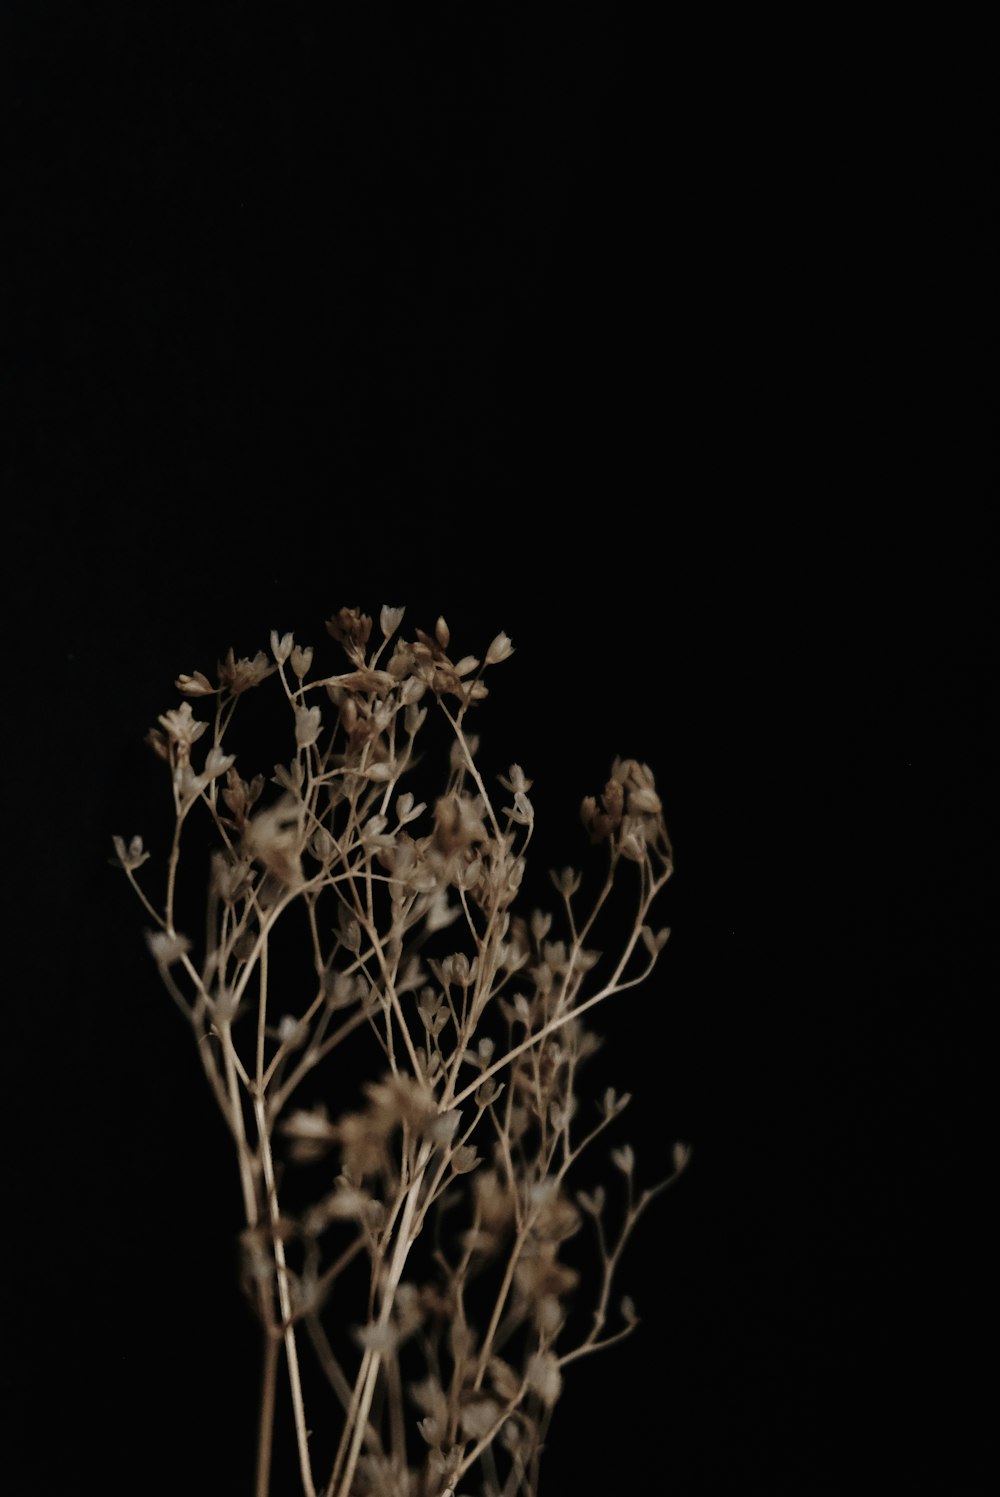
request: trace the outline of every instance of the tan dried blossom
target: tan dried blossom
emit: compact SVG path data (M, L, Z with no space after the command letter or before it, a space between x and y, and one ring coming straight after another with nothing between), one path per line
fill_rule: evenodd
M481 1161L474 1146L464 1145L455 1150L451 1157L451 1164L455 1174L465 1174L475 1170Z
M194 719L190 703L184 701L178 709L171 710L159 716L158 720L164 731L166 742L186 758L192 746L208 728L207 722Z
M270 636L270 642L272 653L277 663L282 665L290 658L294 644L294 638L292 633L288 632L279 637L277 630L272 630Z
M631 1176L634 1169L634 1153L630 1145L627 1144L611 1151L611 1158L616 1167L622 1171L626 1176Z
M228 772L235 761L235 755L227 754L218 746L214 746L208 753L202 773L202 778L206 783Z
M361 664L364 660L364 651L371 634L372 624L371 617L360 612L359 608L342 608L332 617L326 621L326 627L331 636L344 648L349 657Z
M387 671L368 667L336 677L336 685L344 690L355 693L368 695L394 690L398 685L397 680ZM358 711L357 704L353 704L353 711Z
M550 869L550 878L557 891L566 899L570 899L578 892L582 882L582 874L570 867L566 867L559 871Z
M492 665L506 660L514 653L514 649L509 638L506 633L502 632L496 635L488 648L485 658L485 665Z
M484 1438L498 1422L501 1412L501 1406L492 1398L474 1395L470 1401L464 1404L461 1410L459 1420L461 1431L467 1439L474 1441Z
M556 1357L552 1352L547 1351L534 1353L528 1362L527 1379L529 1388L538 1395L544 1404L550 1407L556 1403L562 1391L562 1374Z
M296 746L301 749L309 747L316 743L320 733L322 724L321 709L317 706L310 708L296 707L295 720L295 732Z
M611 1118L618 1116L628 1105L631 1100L631 1094L627 1093L618 1096L613 1088L609 1087L605 1092L602 1105L606 1117Z
M369 1116L377 1120L379 1126L388 1132L403 1124L416 1133L422 1133L439 1114L433 1094L425 1084L413 1077L388 1074L379 1083L366 1083L365 1092L369 1100Z
M134 871L149 859L150 855L143 847L143 838L138 835L132 837L127 845L121 836L115 835L112 840L116 856L108 861L113 865L129 871Z
M656 957L663 949L671 933L670 927L666 927L654 933L649 926L645 925L640 928L640 934L644 944L651 957Z
M598 1218L603 1214L606 1198L606 1193L603 1186L598 1185L593 1192L577 1191L577 1201L580 1207L590 1215Z
M250 859L259 863L284 885L296 885L302 881L301 856L305 847L305 839L301 803L287 793L273 806L259 813L247 823L244 833L244 849Z
M514 822L520 825L529 826L533 823L534 817L533 807L527 795L519 791L515 796L513 806L504 808L504 813Z
M277 668L263 651L258 651L253 659L245 658L236 659L231 647L224 660L218 664L218 676L220 687L228 691L231 695L236 696L257 686Z
M294 675L302 682L311 667L314 652L312 647L300 647L295 644L291 650L289 659Z
M391 1354L398 1344L399 1336L396 1327L390 1324L380 1324L373 1323L357 1328L356 1338L360 1346L367 1351L376 1352L382 1355Z
M146 933L148 946L157 964L163 968L169 967L180 960L191 948L191 942L184 936L174 932L160 931L151 931Z
M514 1193L509 1183L503 1180L495 1168L478 1171L472 1185L480 1218L484 1227L493 1235L502 1235L512 1226L516 1213L516 1202Z
M397 631L402 621L405 611L405 607L392 607L383 604L380 611L380 628L386 640L390 639Z
M234 859L230 853L215 850L212 857L212 867L211 888L228 904L233 904L247 893L252 886L253 876L250 861L243 859Z
M329 1150L338 1137L336 1129L330 1121L325 1108L321 1106L311 1110L296 1110L281 1125L282 1134L291 1141L290 1157L297 1162L308 1162L322 1158Z
M196 671L189 675L180 674L175 681L175 687L185 695L197 697L215 695L221 689L217 686L213 686L206 676L201 671Z
M222 799L233 814L233 819L224 823L240 832L245 828L248 814L259 799L264 787L264 777L258 773L250 783L244 782L231 766L226 772L226 787L222 792Z
M453 793L438 799L434 809L434 844L443 853L448 854L469 849L478 844L488 841L488 834L483 819L480 803L468 795Z
M526 794L533 787L533 781L526 777L521 766L515 763L511 765L506 776L502 775L498 776L498 780L502 787L513 795Z
M579 1283L579 1271L558 1261L558 1243L545 1243L526 1250L515 1276L518 1285L533 1303L546 1296L560 1298L571 1293Z

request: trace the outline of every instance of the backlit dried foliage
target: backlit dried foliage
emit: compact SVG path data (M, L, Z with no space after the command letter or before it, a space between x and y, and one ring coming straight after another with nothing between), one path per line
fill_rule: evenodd
M582 801L583 844L598 843L592 878L569 867L553 872L555 911L515 911L536 823L531 781L517 763L487 786L466 720L488 694L487 673L514 653L504 632L481 655L453 658L446 620L402 637L403 609L385 606L378 619L344 607L326 625L348 659L345 672L312 675L313 650L272 632L270 655L223 659L212 678L198 670L176 679L182 702L161 715L148 740L168 768L175 822L160 881L151 881L141 838L114 838L115 855L150 918L149 946L169 993L194 1030L204 1071L234 1141L244 1204L243 1285L264 1330L264 1377L255 1497L271 1492L272 1430L282 1362L294 1417L301 1488L306 1497L438 1497L478 1491L491 1497L538 1497L541 1449L573 1360L626 1337L638 1322L631 1300L612 1301L612 1282L626 1241L652 1197L684 1169L688 1150L675 1146L670 1176L654 1189L637 1189L632 1148L613 1149L609 1185L578 1189L574 1166L629 1101L609 1090L597 1104L581 1099L580 1068L598 1044L582 1015L649 976L669 934L650 925L652 904L672 873L671 850L651 770L634 760L616 761L602 790ZM264 686L287 723L288 759L268 771L237 763L227 738L242 696ZM214 839L206 927L196 938L174 928L186 826L198 815ZM615 892L632 905L614 951L599 953L590 943ZM421 735L434 740L429 713L441 720L444 748L437 784ZM304 1171L321 1185L313 1205L286 1205ZM308 949L286 976L289 929ZM330 1456L318 1470L316 1431L324 1431ZM592 1271L583 1250L566 1246L589 1231ZM367 1045L368 1080L358 1083L360 1045Z

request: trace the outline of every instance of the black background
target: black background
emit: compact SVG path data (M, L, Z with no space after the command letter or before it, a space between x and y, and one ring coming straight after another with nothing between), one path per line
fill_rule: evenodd
M7 24L4 544L8 726L4 1376L15 1492L249 1492L257 1345L234 1280L237 1182L186 1033L149 967L139 912L107 863L111 836L156 826L163 787L141 737L175 698L174 676L265 645L272 626L324 647L323 620L342 604L406 603L408 627L446 613L460 654L507 630L518 649L482 710L483 747L498 769L517 759L535 779L538 869L585 856L575 809L620 751L651 762L666 805L679 869L663 910L675 931L653 984L598 1017L607 1039L592 1078L635 1094L621 1128L652 1181L677 1137L694 1145L691 1171L646 1220L620 1275L644 1319L631 1343L575 1367L553 1426L545 1476L551 1497L664 1487L677 1495L898 1490L919 1471L953 1494L985 1491L985 1395L976 1369L984 1285L987 893L995 826L986 744L991 576L979 450L987 404L979 277L987 247L984 96L966 47L909 53L901 42L672 24L655 34L611 9L337 8L204 3L189 15L147 6L14 7Z

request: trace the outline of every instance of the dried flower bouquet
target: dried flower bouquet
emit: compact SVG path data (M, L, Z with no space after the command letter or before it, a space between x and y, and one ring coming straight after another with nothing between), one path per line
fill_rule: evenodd
M478 742L465 723L487 692L486 674L513 654L509 637L498 633L482 657L451 658L447 623L402 638L403 608L382 607L376 644L371 617L343 608L326 625L347 656L347 670L311 676L314 652L272 632L270 654L221 662L214 682L199 671L176 680L184 702L162 715L149 740L168 768L175 816L160 896L149 893L142 840L115 838L116 855L152 923L148 941L166 988L194 1031L204 1071L234 1141L245 1213L243 1285L263 1328L264 1352L255 1495L269 1494L280 1364L285 1360L303 1497L446 1497L478 1486L489 1497L538 1497L541 1450L569 1363L628 1336L637 1320L629 1298L612 1307L612 1281L628 1237L652 1199L684 1169L688 1150L674 1146L671 1175L656 1188L637 1190L630 1147L611 1151L624 1180L625 1208L609 1233L604 1188L575 1189L574 1165L629 1101L608 1090L598 1105L578 1106L580 1067L597 1045L582 1016L649 976L669 933L650 926L651 907L672 873L671 849L651 770L634 760L617 761L600 796L583 800L582 825L603 851L603 870L584 899L580 872L554 872L556 914L515 912L535 823L530 781L515 763L492 791L477 766ZM294 751L272 774L243 777L226 742L242 697L270 680ZM205 817L213 843L204 934L195 942L175 927L185 830L193 816ZM586 1217L595 1238L589 1321L572 1315L583 1274L565 1255ZM588 943L619 885L634 906L615 951L602 956ZM444 762L429 804L416 798L430 771L422 753L429 711L445 726ZM319 1200L292 1207L295 1179L319 1180ZM313 1431L325 1431L331 1458L318 1472ZM359 1084L360 1040L367 1046L369 1080ZM294 973L281 965L293 948L300 960Z

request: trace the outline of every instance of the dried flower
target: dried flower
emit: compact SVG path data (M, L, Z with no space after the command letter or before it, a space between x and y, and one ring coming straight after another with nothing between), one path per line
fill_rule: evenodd
M209 723L194 719L191 707L188 702L184 702L178 709L171 710L158 717L158 722L162 725L168 743L186 756L194 742L198 740L207 729Z
M502 662L511 656L514 651L510 640L506 633L502 632L496 635L488 648L485 658L485 665L491 665Z
M147 931L146 936L148 946L156 962L163 968L169 967L180 960L191 948L191 942L178 932L158 931Z
M178 676L175 682L175 687L185 695L198 697L217 694L219 688L213 686L206 676L201 671L196 671L191 674Z
M562 1377L558 1362L554 1354L547 1351L535 1353L529 1360L527 1368L527 1383L529 1388L538 1395L546 1406L551 1407L558 1401L562 1388Z
M364 649L371 634L372 622L370 616L363 614L356 608L343 608L326 622L326 628L333 638L342 645L350 657L360 663L364 661Z
M608 1088L604 1094L603 1103L603 1109L607 1117L611 1118L621 1113L631 1100L631 1095L627 1093L619 1097L613 1088Z
M464 1145L456 1149L451 1156L452 1168L456 1174L464 1174L469 1173L476 1168L481 1161L474 1146Z
M513 794L526 793L532 788L533 782L525 777L524 771L519 764L511 764L507 776L499 775L498 779L503 788Z
M301 682L307 674L311 666L313 657L313 648L295 645L292 649L290 655L290 664L295 675Z
M356 1340L364 1350L383 1355L391 1354L396 1348L399 1338L397 1329L390 1324L373 1324L357 1328L356 1333Z
M404 607L392 607L383 604L380 611L380 628L386 640L390 639L398 629L402 621L405 611Z
M295 734L297 747L301 749L313 745L318 739L322 724L321 710L317 705L311 708L297 707L295 715Z
M611 1158L616 1167L627 1176L631 1176L634 1168L634 1153L630 1145L626 1144L611 1151Z
M564 899L569 899L578 892L582 881L582 875L570 867L566 867L559 872L550 869L550 877L554 886Z
M294 642L293 634L289 631L279 638L277 631L272 629L270 636L271 651L279 665L285 663L291 654Z
M116 835L112 838L116 854L115 858L108 860L113 865L132 872L149 859L150 854L144 850L142 837L138 835L132 837L127 846L121 836Z
M463 1407L460 1416L460 1426L467 1439L478 1440L487 1435L500 1416L500 1407L492 1398L478 1398Z
M576 1199L581 1208L592 1216L599 1217L603 1211L606 1197L605 1191L602 1186L597 1186L593 1192L578 1191Z
M236 659L231 647L224 660L218 664L218 674L220 685L235 696L259 685L275 669L262 650L251 659L245 658Z
M607 843L604 886L570 866L553 866L554 909L517 909L536 820L531 781L516 761L499 780L507 806L480 772L478 736L466 732L465 707L486 695L482 674L514 653L509 636L498 632L487 649L450 659L452 632L443 616L410 641L399 634L405 610L384 604L377 615L382 638L368 657L372 619L357 608L340 608L326 626L348 655L348 670L306 686L314 651L272 630L269 653L220 662L216 687L200 671L177 679L182 705L160 717L149 741L170 768L176 826L159 908L145 890L135 892L161 925L146 937L165 984L195 1031L200 1056L236 1146L249 1225L241 1238L243 1287L270 1336L280 1336L289 1370L316 1347L342 1404L339 1468L311 1485L334 1496L396 1497L531 1487L566 1361L621 1339L638 1321L630 1298L621 1300L621 1324L610 1308L611 1281L631 1230L658 1190L635 1191L632 1147L612 1148L611 1164L628 1178L628 1191L575 1190L577 1160L630 1100L609 1088L589 1122L579 1110L581 1063L601 1045L586 1023L592 1006L641 980L666 943L651 908L672 870L661 805L648 765L618 758L599 797L586 798L580 812L591 841ZM235 699L273 674L282 741L270 793L263 773L241 779L227 741L231 718L254 718ZM175 908L192 909L187 874L191 842L179 829L189 817L213 833L205 937L197 947L174 931ZM354 1259L361 1295L353 1367L334 1365L320 1320L344 1299L333 1283ZM632 925L597 977L598 952L584 943L619 888L636 900ZM314 1380L289 1376L296 1443L303 1466L316 1456L309 1437ZM202 768L190 761L209 724L195 719L188 698L222 694ZM436 778L421 735L429 715L452 728ZM131 873L148 859L140 838L113 838L116 864ZM406 1452L406 1398L417 1406L423 1461ZM569 1243L589 1215L597 1223L582 1245L600 1259L596 1277ZM406 1263L424 1282L399 1282L404 1257L419 1236L432 1247ZM593 1289L590 1317L570 1313L584 1284ZM467 1288L481 1271L494 1276L483 1302ZM328 1065L345 1042L343 1070L324 1091ZM379 1057L377 1080L365 1080L364 1050ZM673 1145L674 1174L687 1167L688 1145ZM318 1180L320 1199L301 1199Z
M235 760L235 755L224 753L220 747L214 745L207 755L202 777L206 782L228 772Z

